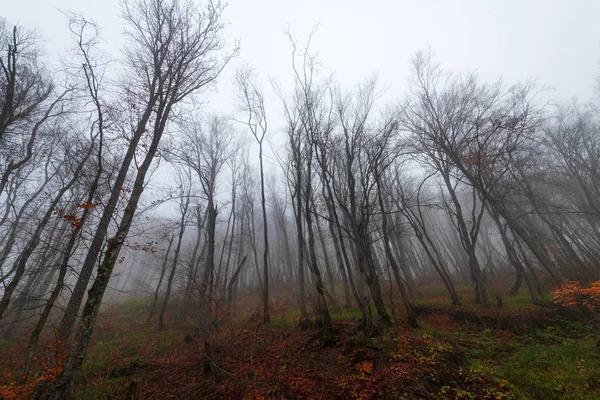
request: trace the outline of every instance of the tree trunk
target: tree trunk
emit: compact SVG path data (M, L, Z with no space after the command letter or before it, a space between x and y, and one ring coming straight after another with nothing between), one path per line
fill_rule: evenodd
M75 226L68 243L64 251L60 265L58 279L52 292L44 307L36 325L32 331L27 347L23 368L23 375L28 376L34 351L38 343L41 334L55 302L58 298L64 287L64 280L68 270L68 264L73 252L76 248L77 243L85 221L90 213L90 208L84 208L79 224ZM96 191L90 191L85 204L90 204L93 200Z
M488 299L484 274L480 267L479 263L476 256L476 242L481 221L481 216L484 206L482 204L478 219L475 212L476 204L475 188L473 188L473 197L471 229L468 229L462 209L462 206L455 192L455 187L450 180L450 173L449 168L436 162L438 169L441 173L454 207L454 212L448 210L450 218L454 217L457 230L460 237L462 246L468 258L468 263L471 279L475 285L475 302L479 304L488 305Z
M268 229L268 225L266 207L265 187L264 180L263 150L261 141L259 145L260 181L261 197L261 204L263 220L263 239L264 243L263 262L263 285L262 289L263 305L263 321L266 325L270 322L269 303L269 279L268 256L269 252Z
M323 255L327 273L329 284L329 288L331 296L335 298L336 294L334 285L335 281L333 271L330 260L323 232L320 225L318 218L315 218L315 222L318 233L319 240L321 247Z
M452 282L452 280L445 267L441 262L441 258L430 237L429 237L422 224L414 220L413 218L417 218L415 215L407 214L409 222L415 233L415 235L444 285L450 296L452 303L457 306L461 304L460 300Z
M299 149L294 148L294 164L295 172L294 193L296 202L295 209L295 221L298 246L298 277L299 291L298 296L299 306L301 313L302 324L309 319L306 307L306 298L304 266L304 237L302 219L302 171L300 161Z
M227 300L227 305L228 309L233 310L235 301L234 288L237 284L239 275L246 261L247 257L246 255L242 258L243 251L244 247L244 239L245 227L244 223L245 221L243 213L242 215L239 234L237 253L237 259L238 265L232 276L228 285Z
M329 329L332 325L331 319L327 305L325 295L325 289L320 270L317 263L314 234L312 220L312 212L310 208L312 197L312 169L311 165L312 159L312 146L311 148L311 157L309 157L307 168L307 174L305 196L305 215L308 237L308 243L309 265L316 279L315 285L318 297L317 298L317 311L322 321L324 329Z
M487 206L489 214L495 222L498 229L509 261L511 265L515 270L517 274L517 280L509 292L509 295L514 296L516 295L523 280L525 279L528 290L533 304L540 304L533 284L529 276L519 261L515 250L508 237L506 229L502 224L498 212Z
M104 205L104 209L87 254L82 266L75 286L71 292L71 296L68 303L58 329L58 339L61 341L67 341L71 334L71 331L76 319L90 279L104 243L109 227L110 223L114 216L119 199L122 194L122 188L142 136L146 130L147 125L153 110L153 102L152 105L147 107L133 134L114 183L112 187L109 200ZM157 99L149 99L150 103ZM104 294L104 290L97 289ZM142 181L140 188L144 185Z
M73 396L75 385L81 369L91 338L92 333L102 300L113 270L130 229L140 199L143 191L145 178L155 155L170 112L171 104L159 108L153 129L154 135L145 157L138 169L135 181L128 201L115 235L108 240L103 260L98 268L95 280L88 292L88 297L83 310L80 325L75 339L70 348L67 360L56 390L52 395L52 400L70 400ZM125 157L121 169L111 192L111 198L104 211L103 216L85 261L95 262L108 226L117 202L128 167L132 161L139 139L135 140L135 135L131 143L135 142L136 146L132 149L131 144ZM146 131L146 125L153 107L147 107L147 118L141 120L136 130L140 135ZM70 328L62 333L67 335L71 328L67 324L63 328ZM93 253L92 261L89 253ZM98 238L103 239L95 243ZM106 212L111 207L112 211ZM122 174L123 180L119 180ZM113 206L109 207L113 200ZM94 247L94 243L98 245L98 247Z
M158 283L154 294L153 303L151 307L149 315L145 323L145 326L149 326L153 316L154 316L155 311L158 300L160 290L166 271L169 253L175 237L175 235L171 235L169 242L163 261L160 274Z
M388 223L388 213L383 198L382 192L383 188L382 188L379 174L375 174L377 185L377 190L379 205L381 212L382 228L384 249L387 257L388 262L391 267L402 298L403 304L407 313L407 319L409 326L415 328L419 327L412 305L404 285L404 282L400 275L400 270L392 251L390 243Z
M19 257L15 262L15 266L13 268L15 272L10 282L5 288L4 294L0 303L0 320L3 318L7 310L13 293L20 281L25 271L26 266L30 257L37 247L40 242L42 233L58 205L63 196L77 180L80 176L74 175L72 179L64 186L60 189L38 225L31 238L21 253Z
M187 318L192 301L194 286L199 267L198 256L198 251L202 240L202 227L206 219L206 213L204 213L204 220L201 220L200 215L200 207L198 206L196 210L196 227L197 235L196 240L190 261L188 265L188 279L185 290L181 313L180 314L179 320L183 321Z
M172 288L172 284L174 279L181 249L182 239L186 229L187 212L189 207L189 203L190 199L188 190L185 202L181 206L181 212L180 229L178 237L178 241L175 250L171 269L170 274L168 278L166 292L163 301L159 318L159 323L158 327L159 331L164 330L164 316Z

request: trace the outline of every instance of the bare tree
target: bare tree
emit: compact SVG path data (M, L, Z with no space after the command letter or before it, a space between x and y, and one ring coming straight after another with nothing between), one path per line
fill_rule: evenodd
M429 233L424 215L421 197L421 193L423 186L432 175L432 173L421 181L416 190L411 194L406 186L401 184L399 176L396 176L394 184L397 189L392 197L410 225L418 241L434 269L442 281L451 298L452 303L456 305L460 305L460 300L454 286L450 272L443 257L441 257L439 250Z
M149 326L152 319L155 313L160 291L165 274L167 270L167 267L169 255L173 242L175 238L175 235L171 235L170 240L169 238L167 249L166 249L160 271L159 278L154 294L152 306L151 306L149 315L146 321L145 325Z
M297 89L297 103L301 134L305 135L304 150L305 168L302 187L302 180L299 181L296 196L302 197L304 201L304 218L306 222L309 262L310 269L316 280L317 302L317 311L323 325L326 330L331 328L332 323L327 304L325 293L326 289L317 260L313 222L316 212L314 205L315 194L313 188L315 179L313 169L315 155L316 143L320 140L321 136L328 137L334 128L333 107L326 102L330 93L328 84L319 84L316 80L315 58L309 52L311 35L308 45L302 54L298 54L295 42L290 38L293 48L292 63ZM296 56L301 60L298 66ZM296 211L300 214L300 208Z
M86 261L94 264L98 256L126 176L143 134L149 132L151 140L142 162L138 167L131 194L115 234L109 240L85 305L77 335L70 349L68 360L52 398L57 399L72 398L75 382L85 357L100 304L121 249L131 226L143 189L147 173L151 165L168 122L175 107L188 97L195 94L217 79L230 57L222 59L217 56L224 46L221 36L223 26L221 20L222 6L209 4L202 10L192 3L166 2L154 0L138 0L124 3L124 17L128 24L127 34L130 44L126 52L127 67L132 73L128 78L135 84L130 91L141 111L139 119L135 125L129 146L112 188L110 198L105 207L101 222Z
M282 102L286 121L286 125L285 130L287 135L288 161L284 164L286 168L285 172L293 208L297 242L297 263L298 267L297 278L299 288L297 293L298 303L301 314L301 326L307 326L308 318L308 314L306 306L305 271L304 273L305 255L305 251L303 221L302 183L304 174L303 169L304 161L303 148L305 141L303 138L303 131L300 120L300 116L301 108L300 104L301 98L299 92L294 96L291 103L285 97L278 87L277 92Z
M391 243L389 222L391 210L387 209L383 194L386 190L384 186L384 177L388 169L394 162L396 157L400 155L400 149L393 145L394 137L398 131L397 113L393 113L380 129L377 139L372 143L369 153L369 159L373 166L373 176L377 186L377 198L381 214L381 224L383 245L387 261L393 272L407 315L407 321L410 326L415 328L419 327L408 293L405 279L401 277L400 268L393 252Z
M237 71L236 78L239 94L238 106L245 115L247 119L245 122L258 144L259 148L260 184L262 216L263 216L263 274L262 289L263 311L263 322L266 324L270 322L269 305L269 276L268 257L269 253L268 222L266 206L263 149L263 144L268 128L264 95L260 89L256 86L252 70L248 68Z
M165 312L170 296L172 290L173 282L178 264L184 235L189 221L190 197L193 185L191 168L189 167L176 167L177 175L177 183L179 187L179 212L180 216L179 223L179 231L177 237L177 241L173 255L173 259L171 265L171 269L167 281L166 292L164 296L159 315L159 321L158 330L163 330L165 326L164 319Z
M348 222L348 231L353 240L357 268L368 288L380 318L387 323L391 321L384 304L373 253L371 231L371 219L377 204L375 193L374 165L368 161L368 154L370 143L376 131L372 125L372 114L376 101L381 93L377 92L376 79L373 78L358 86L354 93L338 94L336 101L336 110L341 128L341 141L343 145L339 160L339 168L343 177L344 186L338 186L337 203L344 213L344 217ZM369 313L367 305L364 311ZM364 303L368 304L365 297Z
M206 263L200 285L200 326L205 339L205 346L208 352L208 335L215 282L216 248L216 232L217 218L220 208L216 198L218 194L218 178L227 162L239 148L234 146L234 133L230 125L225 118L211 115L205 125L197 118L192 118L191 123L184 126L182 140L174 158L193 170L196 174L207 202L207 220L206 224L207 236L207 250ZM206 373L210 368L210 363L206 360L205 365Z
M407 129L417 133L436 153L448 165L455 169L456 179L469 184L481 195L481 201L486 202L502 216L508 225L529 248L545 269L559 282L554 266L540 239L527 230L519 213L511 209L510 198L520 182L516 165L525 162L534 149L527 142L539 126L542 113L532 101L534 87L530 84L519 84L505 91L500 82L492 85L480 83L476 75L472 74L462 76L445 73L434 63L431 54L419 53L413 63L415 74L412 89L413 98L406 109ZM465 250L472 247L468 238L473 232L473 224L471 230L459 226ZM472 271L476 272L475 259L469 254L469 261L473 266Z

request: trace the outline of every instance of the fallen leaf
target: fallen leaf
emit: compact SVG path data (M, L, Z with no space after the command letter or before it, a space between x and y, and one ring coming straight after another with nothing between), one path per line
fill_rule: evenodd
M365 360L363 361L362 361L360 366L359 369L362 373L370 374L373 372L374 364L372 360Z

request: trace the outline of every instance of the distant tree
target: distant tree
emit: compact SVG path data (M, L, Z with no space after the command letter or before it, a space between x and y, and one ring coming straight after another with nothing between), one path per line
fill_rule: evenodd
M217 201L219 178L226 163L240 147L235 147L235 134L230 125L225 118L217 116L210 116L205 124L197 118L192 118L190 122L184 125L181 141L175 154L174 159L193 170L199 182L207 204L207 218L206 222L207 240L206 264L203 270L200 285L200 326L206 342L208 337L215 282L216 256L216 234L217 218L220 208ZM205 367L207 373L210 369L210 364L206 358ZM204 346L208 349L207 341Z
M338 93L335 102L335 111L338 117L341 132L339 138L341 144L336 161L340 180L337 185L336 193L337 203L344 214L344 218L347 222L347 230L354 245L354 253L356 257L356 265L359 275L366 284L379 316L387 323L391 322L384 303L373 252L372 240L372 220L377 204L375 192L376 186L374 176L376 166L368 160L371 142L378 133L372 122L375 104L380 94L377 90L376 79L373 77L357 87L354 91L346 94ZM370 324L370 312L367 297L363 295L363 311L366 323Z
M523 167L530 160L537 147L531 139L541 122L541 110L533 104L534 87L526 82L505 90L500 83L492 84L480 83L476 75L453 75L442 70L434 62L432 54L420 52L413 63L415 73L411 89L413 97L409 101L405 115L408 130L416 134L437 159L445 162L437 169L452 168L449 172L455 175L456 179L473 187L480 195L481 200L497 211L511 229L527 246L546 270L556 281L560 281L551 258L545 250L541 238L527 229L516 202L511 201L519 187L520 179L517 166ZM481 280L472 250L477 226L474 213L471 229L457 219L462 242L469 257L473 279ZM484 294L479 284L481 301ZM453 200L455 208L458 204Z
M263 93L257 86L252 70L247 68L239 70L236 74L236 79L239 99L238 106L244 114L246 118L245 122L258 144L259 150L260 186L262 215L263 217L263 268L262 289L263 311L263 322L266 324L270 322L269 305L269 273L268 260L269 252L268 221L266 204L263 151L263 145L268 129L268 123L266 113L266 107Z
M158 283L156 288L154 292L153 302L147 319L145 325L149 326L152 319L156 311L156 306L158 302L160 290L167 270L168 261L170 252L175 236L173 233L168 241L168 245L165 252L161 266Z
M165 326L164 319L165 313L172 289L175 276L179 261L183 239L189 220L189 214L192 190L193 186L192 177L192 171L188 165L183 167L175 167L177 185L179 188L179 205L179 231L177 237L177 242L173 254L173 258L171 264L171 269L168 277L166 291L162 303L159 315L159 322L158 329L163 330Z
M329 136L334 127L333 111L330 102L326 101L330 92L327 84L320 84L317 80L314 57L309 54L309 48L305 49L303 54L296 54L297 49L294 41L290 38L293 48L293 60L292 64L297 92L295 105L298 109L300 134L305 136L304 147L304 169L303 174L298 181L295 195L303 199L304 205L298 204L296 212L301 214L301 206L305 207L303 214L306 225L308 250L308 264L315 279L315 288L317 292L317 313L325 329L331 328L332 323L327 304L325 284L317 260L316 253L314 220L318 218L314 204L315 193L313 189L316 173L313 169L316 145L322 136ZM298 64L296 57L301 60ZM297 168L301 167L298 163Z

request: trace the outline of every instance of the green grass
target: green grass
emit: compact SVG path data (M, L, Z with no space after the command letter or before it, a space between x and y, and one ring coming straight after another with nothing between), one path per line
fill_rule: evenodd
M93 374L106 369L112 362L111 357L115 349L118 345L120 341L118 340L113 340L113 341L97 343L96 345L91 347L86 356L86 359L82 367L82 375L84 376Z
M1 337L0 338L0 351L8 350L9 349L13 346L14 346L14 343L5 339Z
M509 386L518 398L571 399L591 399L600 397L600 377L598 373L600 369L600 360L598 351L593 340L587 339L565 339L559 344L544 344L540 343L524 346L512 354L493 370L497 378L508 381Z
M138 315L146 316L148 315L152 306L153 301L154 301L153 297L149 296L148 297L138 298L125 301L119 304L119 310L121 315L129 315L140 316Z
M534 308L539 307L533 304L530 296L525 294L520 294L515 296L509 297L504 297L503 302L504 306L514 309L523 309ZM548 304L552 303L552 296L547 294L543 296L540 300L541 304ZM495 298L490 300L494 303Z
M124 377L118 377L120 378L104 379L100 381L97 381L91 384L83 385L79 385L75 398L83 400L102 399L113 398L108 396L119 394L123 392L124 388L126 388L130 378Z
M343 313L336 313L331 315L333 321L334 320L361 319L362 315L361 311L357 308L353 308L351 309L345 309L344 308Z
M299 307L295 306L290 306L285 313L278 313L271 316L269 325L262 326L262 329L265 329L269 331L276 331L282 328L290 328L298 325L301 317L301 312ZM363 317L359 309L355 308L350 309L342 308L340 312L335 312L331 307L329 310L331 318L334 321L353 319L359 319ZM248 316L235 318L230 323L235 329L248 328ZM313 319L317 316L315 310L308 307L308 317Z
M111 318L109 331L95 333L94 339L82 368L81 383L78 387L76 398L81 399L104 399L108 396L114 396L119 399L124 394L130 381L139 374L138 368L151 361L153 357L169 354L177 350L176 348L184 343L184 337L188 330L182 329L173 329L159 332L155 324L149 327L144 327L143 322L147 316L147 310L144 301L133 300L125 302L117 306L108 307L104 311L105 318ZM122 371L127 371L126 376L122 376ZM120 332L119 336L115 338L115 332Z
M423 324L423 330L435 337L456 343L465 351L471 364L471 370L485 375L508 386L514 399L572 399L579 400L600 398L600 354L593 331L582 323L562 321L559 326L553 326L521 336L503 334L493 330L486 330L477 332L463 331L452 332L439 330L434 327Z
M281 328L287 328L292 326L297 325L301 317L301 313L299 307L290 307L286 313L279 313L271 316L269 325L264 327L275 331Z
M580 323L564 321L559 328L552 326L539 331L516 344L516 350L509 355L494 369L497 376L508 381L510 386L518 396L523 398L570 399L585 399L600 398L600 377L596 371L600 371L600 353L597 347L593 331L588 327Z
M142 328L129 332L120 338L102 342L97 342L90 350L83 366L84 375L88 374L92 374L98 371L105 370L109 367L117 366L121 364L121 360L126 364L133 360L138 360L143 361L154 354L167 354L183 343L185 334L181 331L172 331L158 332L155 327L149 327L147 328Z
M535 324L527 334L515 334L491 329L481 330L460 322L450 321L442 310L455 309L442 285L431 285L420 288L420 295L415 304L437 307L443 312L420 317L421 330L410 332L424 333L465 354L469 361L471 371L510 387L512 399L600 399L600 350L597 346L594 331L583 323L557 319L553 326L536 330ZM156 319L150 327L143 327L152 303L152 298L130 300L103 307L83 369L77 397L83 399L104 399L109 395L119 397L125 393L128 383L135 377L142 377L143 369L131 367L149 364L153 358L175 353L198 323L192 318L177 326L170 324L170 329L158 333ZM517 296L503 298L504 308L495 308L495 292L490 290L490 307L486 310L473 303L473 289L466 285L457 285L456 288L463 303L462 309L485 315L499 314L536 317L536 307L523 289ZM286 312L273 314L269 325L251 321L248 313L234 314L231 321L222 326L222 330L265 333L275 333L297 329L301 314L298 307L290 305ZM396 337L399 326L382 328L378 338L357 338L359 344L376 345L391 356L398 352ZM362 318L361 310L330 307L330 311L333 321L358 320ZM264 351L268 344L263 337L254 342L256 354ZM403 324L403 306L397 297L395 318ZM15 345L0 338L0 352ZM280 352L284 356L297 353L294 347L286 347ZM119 371L124 368L132 371L129 376L120 376ZM545 295L544 303L552 302L551 295ZM315 311L309 307L309 315L314 321ZM344 294L340 286L338 296ZM458 324L455 330L452 323Z

